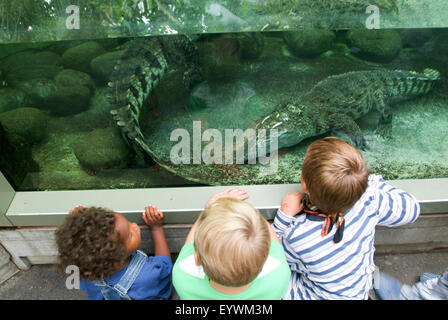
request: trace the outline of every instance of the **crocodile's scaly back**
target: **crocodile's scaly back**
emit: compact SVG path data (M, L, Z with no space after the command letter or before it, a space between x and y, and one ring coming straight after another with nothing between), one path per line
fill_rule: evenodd
M139 117L144 102L163 77L167 70L169 65L180 65L184 70L184 83L188 88L202 80L202 73L198 65L198 54L196 48L187 36L180 35L162 38L158 37L152 37L136 38L128 42L112 73L109 84L110 90L108 95L111 103L114 108L111 112L125 139L134 149L138 153L142 150L150 156L155 156L146 143L139 122Z
M431 69L426 69L423 74L412 71L392 70L380 70L351 72L340 75L331 76L321 81L306 94L303 98L302 103L312 105L324 111L331 110L334 112L339 112L346 113L355 118L361 117L370 111L378 108L378 104L383 102L388 105L413 98L428 93L439 78L439 73Z
M110 111L112 115L124 136L125 140L131 143L134 141L142 148L146 151L151 152L144 142L144 137L140 129L139 122L139 116L143 103L150 93L152 89L156 86L167 70L167 63L162 51L160 43L157 38L139 38L128 42L126 47L117 64L111 76L109 98L111 103L116 109Z
M423 73L418 73L413 71L393 70L382 70L350 72L339 75L331 76L319 82L297 102L291 102L281 106L258 123L257 129L276 129L278 133L278 144L279 148L292 146L309 137L320 135L332 129L347 129L357 136L360 130L354 120L366 114L372 110L378 110L383 119L391 118L390 106L398 102L414 98L428 93L440 76L438 71L431 69L425 69Z

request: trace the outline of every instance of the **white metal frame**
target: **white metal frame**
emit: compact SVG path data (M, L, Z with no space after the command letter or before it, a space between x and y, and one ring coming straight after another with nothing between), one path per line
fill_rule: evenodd
M105 207L124 214L131 221L142 224L141 215L145 206L150 205L156 206L165 213L165 224L192 223L203 209L204 205L210 196L227 188L226 186L190 187L133 189L93 190L65 191L57 191L15 192L11 201L11 192L7 193L8 197L2 198L0 202L9 203L4 219L14 226L56 226L61 224L70 209L77 205ZM422 213L448 213L448 177L438 179L423 179L395 180L387 181L392 185L407 191L415 195L421 205ZM249 185L243 186L248 192L250 197L247 201L257 208L269 219L273 218L283 196L300 188L299 184L286 184L282 185Z
M6 213L15 195L15 191L1 172L0 173L0 227L3 226L12 226L12 224L6 216Z

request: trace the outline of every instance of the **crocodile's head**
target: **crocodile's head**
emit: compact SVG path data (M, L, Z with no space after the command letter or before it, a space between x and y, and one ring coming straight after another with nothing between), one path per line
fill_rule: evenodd
M315 135L315 126L309 117L305 116L304 107L291 104L287 104L278 108L273 112L262 119L256 124L257 136L257 145L263 145L270 146L273 138L277 140L277 149L279 149L293 146L299 143L303 140L311 136ZM275 151L275 147L271 150L269 146L268 151Z

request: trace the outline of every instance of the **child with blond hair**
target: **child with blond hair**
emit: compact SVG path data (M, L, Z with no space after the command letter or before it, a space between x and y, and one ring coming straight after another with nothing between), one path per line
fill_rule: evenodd
M365 161L360 152L344 141L334 137L327 137L314 142L309 146L302 166L301 181L302 190L285 196L277 213L273 225L284 248L292 274L287 294L283 299L367 299L371 288L375 265L373 260L375 227L380 226L396 227L413 222L419 217L420 209L417 200L410 194L385 182L380 175L369 175Z
M286 292L290 276L290 271L285 258L284 252L272 227L263 217L257 209L242 200L247 199L248 195L243 189L228 189L212 197L188 234L185 244L181 250L173 268L173 284L178 294L181 299L197 300L204 299L228 300L235 299L241 300L256 299L268 300L281 299Z

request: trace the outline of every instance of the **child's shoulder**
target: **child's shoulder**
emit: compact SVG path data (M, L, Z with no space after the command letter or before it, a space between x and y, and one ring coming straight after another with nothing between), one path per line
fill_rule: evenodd
M372 174L371 173L368 177L368 185L371 186L375 186L380 185L385 183L385 181L382 175Z

